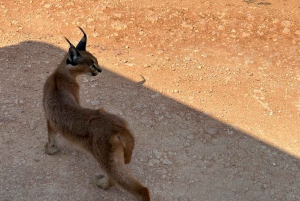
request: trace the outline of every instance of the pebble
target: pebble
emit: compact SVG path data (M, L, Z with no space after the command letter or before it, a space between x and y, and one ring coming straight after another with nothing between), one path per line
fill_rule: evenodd
M158 121L162 121L164 118L164 116L160 116L158 119Z
M111 26L112 28L118 30L122 30L127 28L127 25L119 21L116 21L112 23Z
M184 60L187 61L191 61L193 59L189 57L185 57Z
M188 134L187 139L193 140L191 139L194 139L194 135L189 135Z
M180 122L179 127L184 129L188 128L188 125L183 123L181 123Z
M160 112L156 110L154 112L155 115L158 115Z
M185 144L184 142L184 147L190 147L190 143L186 142Z
M213 135L217 133L218 131L218 129L216 128L208 128L204 130L209 134Z
M191 30L195 28L193 26L188 24L185 22L184 21L181 25L183 28L191 29Z
M91 103L94 107L95 106L100 104L100 101L97 100L95 101L91 101Z
M224 26L220 25L218 26L218 30L222 31L223 30L225 29Z
M147 19L149 21L153 24L157 22L158 21L158 17L156 16L148 16Z
M30 129L33 130L36 126L35 122L33 121L31 121L30 124Z
M171 161L167 159L163 159L162 163L163 161L163 164L170 165L173 163Z
M161 96L157 93L153 95L151 95L151 98L155 98Z
M251 36L250 35L250 33L243 32L242 35L243 38Z
M290 29L286 27L285 27L282 32L282 33L286 35L290 33Z
M284 27L291 27L292 26L292 22L287 20L283 21L282 20L281 25Z
M49 8L53 5L50 4L46 4L42 7L47 8Z
M148 164L148 165L152 167L156 164L159 164L159 160L155 159L151 159Z
M165 115L166 118L171 119L173 117L168 113L170 112L166 112Z
M160 152L156 149L154 149L153 152L155 156L155 157L159 159L161 156L161 152Z
M90 18L88 18L87 21L89 23L94 21L94 19Z
M41 180L43 178L41 176L37 176L36 175L35 180Z
M83 82L85 82L85 83L89 81L86 77L83 77Z
M126 63L127 66L132 67L136 64L133 63Z

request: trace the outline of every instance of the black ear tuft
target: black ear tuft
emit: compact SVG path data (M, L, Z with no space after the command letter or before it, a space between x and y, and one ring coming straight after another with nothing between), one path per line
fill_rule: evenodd
M67 64L70 64L74 66L78 64L82 58L81 54L79 52L70 41L66 38L65 38L68 43L69 43L70 47L68 53L67 60Z
M86 51L87 37L85 33L81 27L78 27L84 35L76 47L77 50L82 51Z

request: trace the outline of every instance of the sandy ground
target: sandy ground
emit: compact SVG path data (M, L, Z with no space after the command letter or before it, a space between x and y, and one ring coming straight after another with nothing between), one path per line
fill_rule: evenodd
M134 200L131 195L117 187L104 191L96 187L94 179L101 171L94 159L60 138L59 144L60 152L52 156L44 155L43 148L47 136L41 101L43 84L45 80L61 60L68 46L63 37L68 37L74 44L81 39L81 33L76 26L81 26L88 35L88 49L106 69L96 77L80 77L82 105L92 108L102 107L125 118L136 137L136 145L132 161L128 166L135 176L150 189L153 201L246 201L300 200L300 93L299 89L300 77L300 4L299 0L257 1L248 4L244 1L187 1L171 0L150 2L143 0L72 1L60 0L39 1L33 0L0 2L0 150L0 200L7 201L32 200L67 201L72 200L123 201Z

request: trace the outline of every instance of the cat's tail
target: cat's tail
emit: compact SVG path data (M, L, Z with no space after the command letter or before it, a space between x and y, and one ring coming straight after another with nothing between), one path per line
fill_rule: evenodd
M133 136L125 131L121 133L117 133L111 136L110 141L113 147L112 156L109 162L110 163L107 169L105 170L109 178L111 179L120 186L134 195L140 201L150 201L150 194L148 188L143 186L137 179L132 176L125 164L130 162L132 152L134 145L134 140Z

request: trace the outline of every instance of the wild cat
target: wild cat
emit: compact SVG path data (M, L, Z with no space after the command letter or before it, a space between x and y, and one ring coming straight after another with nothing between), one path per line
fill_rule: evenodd
M105 173L105 175L98 177L97 185L102 188L105 189L117 184L135 196L140 201L150 201L150 197L148 188L143 186L139 181L132 176L125 164L130 162L135 141L133 136L128 128L127 123L121 117L109 113L101 109L95 110L81 107L79 103L79 85L76 80L77 76L84 74L94 76L98 75L102 70L95 56L94 56L86 50L87 37L84 31L79 27L84 35L76 47L66 38L70 46L68 52L57 68L48 78L44 86L43 95L43 103L45 115L47 121L48 137L48 141L45 146L45 152L50 155L57 152L56 134L59 133L68 140L83 148L93 155Z

